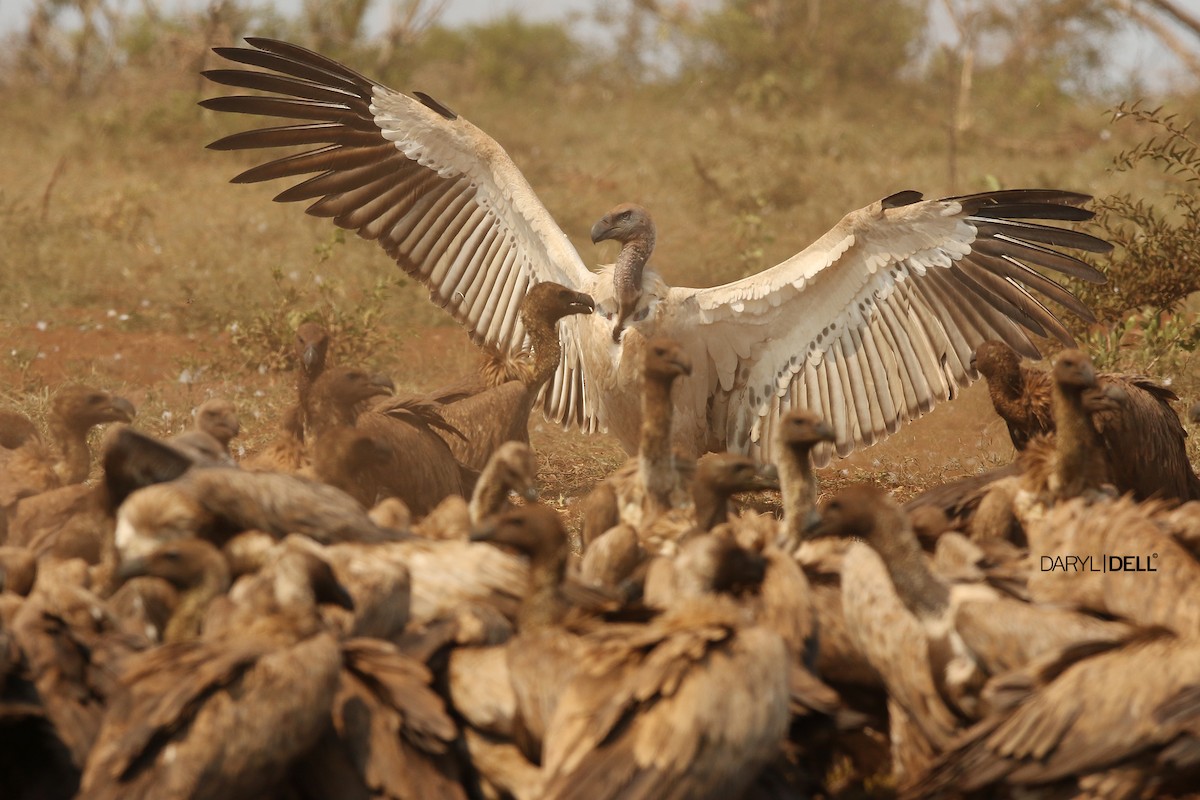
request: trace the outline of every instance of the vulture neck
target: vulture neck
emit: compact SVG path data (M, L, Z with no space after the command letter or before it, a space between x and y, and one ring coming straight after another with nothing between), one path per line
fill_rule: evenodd
M615 293L618 301L618 317L614 332L614 340L618 340L627 319L633 314L642 293L642 284L643 272L655 245L655 233L647 232L624 242L615 262L613 276Z
M648 500L660 511L670 507L670 492L674 486L673 463L671 445L671 388L673 379L646 375L644 380L639 455L639 477L646 491Z
M918 540L903 510L895 509L877 513L874 528L868 538L868 543L880 554L901 600L910 611L920 618L939 617L949 606L949 589L929 568Z
M336 428L343 427L354 427L357 416L356 405L338 401L323 394L310 395L307 417L305 422L306 432L305 441L311 441Z
M696 527L703 531L710 531L717 525L728 521L730 494L706 481L696 480L693 484L692 489Z
M221 564L214 560L204 572L202 580L182 594L163 632L163 643L169 643L192 640L200 637L204 618L211 602L228 591L231 580L229 572L221 557Z
M989 395L995 408L1007 408L1020 400L1025 391L1024 375L1019 365L1014 365L1013 369L1005 369L987 381Z
M51 432L61 451L63 457L54 467L55 472L65 485L81 483L87 479L91 466L91 455L87 440L89 425L56 415L48 422Z
M492 458L486 466L476 482L469 504L469 516L473 525L479 525L485 520L501 512L508 504L509 487L500 475L501 465L498 459Z
M563 595L561 588L566 572L568 550L565 546L552 553L538 553L531 559L529 574L529 591L523 599L518 612L517 627L520 632L529 632L543 629L561 624L568 611L568 604Z
M811 459L812 444L787 445L781 449L777 464L784 516L784 533L788 550L793 549L806 538L805 530L814 519L817 496L817 487Z
M529 338L534 360L533 370L526 385L531 392L535 392L552 377L561 360L562 354L561 342L557 330L558 317L551 318L546 312L537 309L522 309L521 318Z
M1056 427L1055 463L1050 490L1056 500L1065 500L1100 488L1107 479L1103 446L1084 406L1082 391L1074 387L1064 387L1054 382L1052 398Z

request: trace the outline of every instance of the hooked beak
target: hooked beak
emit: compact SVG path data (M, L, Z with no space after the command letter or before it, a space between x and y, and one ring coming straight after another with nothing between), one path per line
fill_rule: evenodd
M324 582L319 588L316 598L319 603L325 603L338 606L349 611L353 611L355 607L354 600L346 588L339 581Z
M388 376L381 373L375 373L369 376L369 382L375 396L382 395L392 395L395 391L395 385L392 379Z
M117 581L122 584L133 578L146 575L148 571L148 560L143 557L138 557L122 562L116 574Z
M301 360L306 372L311 372L319 357L317 345L313 344L307 345L302 353Z
M591 239L594 245L602 241L612 239L614 236L615 231L611 224L610 220L605 216L595 223L590 232Z
M776 490L780 489L779 475L776 466L768 463L760 465L756 471L753 481L754 488L761 490L769 489Z
M595 309L595 304L594 300L590 295L583 293L578 293L576 298L569 304L568 308L571 314L587 314L594 313Z
M824 520L816 509L812 509L803 527L803 532L806 538L820 538L825 535L824 530Z
M112 407L114 414L114 421L129 423L136 414L136 409L130 401L120 396L112 398Z

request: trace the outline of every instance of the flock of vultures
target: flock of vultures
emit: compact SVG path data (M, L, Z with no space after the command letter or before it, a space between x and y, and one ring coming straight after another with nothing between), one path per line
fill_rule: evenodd
M710 290L670 289L645 266L655 237L645 209L621 205L597 224L592 238L623 243L615 270L574 273L565 245L500 147L433 99L396 94L321 56L284 43L252 39L253 49L219 49L228 59L277 72L212 71L213 81L292 96L217 99L209 108L316 120L227 137L225 149L333 143L248 171L246 181L318 172L283 199L320 196L312 210L380 242L486 345L479 369L436 391L400 397L389 378L332 358L329 332L309 322L295 332L296 394L270 445L236 463L237 409L216 397L196 408L194 429L165 440L137 430L133 405L97 386L60 386L44 422L0 410L0 798L458 798L1183 797L1200 785L1200 494L1171 389L1147 377L1097 373L1086 353L1067 347L1044 370L1026 364L1028 332L1070 337L1021 282L1087 316L1079 301L1027 263L1093 280L1101 274L1058 248L1104 249L1102 242L1068 228L1018 220L1086 220L1082 195L1034 189L931 201L905 191L852 214L809 249L761 276ZM874 486L854 486L820 499L815 465L884 436L980 374L1018 452L1012 464L930 489L903 506ZM538 408L566 423L615 429L633 457L579 501L578 525L540 501L528 419ZM756 511L740 495L776 489L782 514Z

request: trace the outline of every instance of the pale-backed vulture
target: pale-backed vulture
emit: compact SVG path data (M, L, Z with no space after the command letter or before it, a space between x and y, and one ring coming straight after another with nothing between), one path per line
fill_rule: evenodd
M1190 464L1185 445L1186 433L1171 402L1180 399L1170 388L1145 376L1101 373L1095 379L1100 388L1116 386L1123 394L1113 409L1092 414L1092 423L1101 436L1111 465L1112 479L1119 492L1131 491L1141 500L1154 496L1184 500L1200 498L1200 482ZM1050 373L1022 365L1019 354L1002 342L988 341L980 345L974 357L974 363L987 380L989 393L996 411L1005 420L1015 448L1022 451L1033 436L1054 432L1055 426Z
M777 418L794 406L818 410L834 429L839 454L879 441L977 377L969 354L986 338L1006 341L1027 355L1037 354L1028 332L1073 341L1061 323L1029 290L1038 291L1089 321L1089 310L1061 286L1030 267L1048 268L1089 282L1104 282L1103 274L1056 247L1107 253L1109 244L1070 229L1017 220L1086 221L1086 195L1056 190L1011 190L926 201L915 191L898 192L848 215L814 244L768 271L706 290L669 286L643 262L650 250L646 234L627 236L623 245L638 257L618 256L619 268L590 272L500 144L448 108L419 91L410 96L391 90L326 57L284 42L251 37L248 48L216 48L220 57L261 70L214 70L203 73L215 83L267 92L267 96L221 96L201 102L211 110L300 119L305 123L232 134L209 146L218 150L318 146L242 172L236 183L314 175L275 197L278 201L317 200L308 210L379 244L481 343L515 353L526 337L516 309L531 285L550 280L593 296L598 313L563 321L563 361L543 394L543 410L554 420L590 431L607 428L631 453L638 443L638 381L625 380L628 334L666 335L684 342L698 371L678 392L676 444L693 456L710 449L746 452L771 461ZM594 239L621 238L620 230L650 229L644 209L623 205L592 229ZM817 451L818 465L828 460L829 447Z

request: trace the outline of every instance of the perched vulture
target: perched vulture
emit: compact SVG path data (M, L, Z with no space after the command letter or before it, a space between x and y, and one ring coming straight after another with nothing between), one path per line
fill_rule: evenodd
M1095 375L1095 381L1100 388L1115 387L1119 400L1106 409L1091 416L1092 424L1103 441L1116 489L1122 492L1132 491L1140 501L1154 496L1184 500L1200 499L1200 481L1191 468L1186 449L1186 432L1170 402L1180 399L1170 388L1145 376L1104 373ZM1033 436L1055 432L1055 418L1052 400L1052 373L1022 365L1018 354L1003 343L991 341L981 344L972 359L988 383L989 394L997 412L1005 421L1015 448L1024 450Z
M675 444L689 454L726 449L772 459L777 421L794 406L817 410L834 428L836 441L815 451L818 464L881 440L979 376L968 364L973 349L987 339L1003 340L1024 354L1037 354L1029 333L1073 341L1059 320L1030 291L1037 291L1090 321L1090 311L1060 285L1032 268L1045 268L1096 284L1106 280L1100 272L1056 247L1107 253L1108 243L1040 220L1087 221L1086 195L1057 190L1010 190L924 201L916 191L899 192L851 213L812 245L767 271L713 288L669 287L647 264L654 242L654 224L644 208L619 205L591 229L593 241L612 239L623 244L615 265L591 273L501 146L466 120L423 93L405 96L325 57L286 42L251 37L248 48L216 48L218 55L257 70L223 69L204 72L215 83L270 93L266 96L223 96L201 102L211 110L296 119L302 123L236 133L209 145L218 151L296 146L312 148L250 169L233 179L239 183L307 176L275 197L279 201L316 200L307 210L378 243L481 343L510 354L522 348L526 332L516 312L528 289L547 280L593 296L598 313L562 320L563 359L542 394L543 411L556 422L590 431L607 428L631 453L639 443L638 361L626 352L631 340L664 335L685 343L697 372L676 389Z

